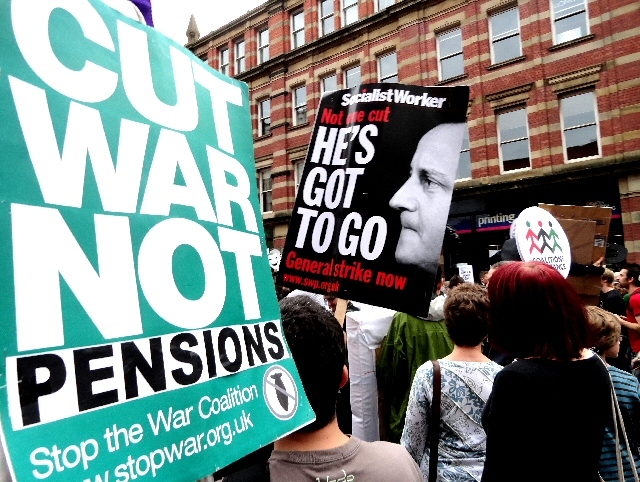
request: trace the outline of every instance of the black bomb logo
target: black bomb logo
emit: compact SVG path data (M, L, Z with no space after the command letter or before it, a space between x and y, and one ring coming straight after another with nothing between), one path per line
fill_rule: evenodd
M263 380L263 390L265 402L273 415L280 420L287 420L292 418L296 413L298 406L298 391L295 381L290 373L285 369L279 365L275 365L266 370Z

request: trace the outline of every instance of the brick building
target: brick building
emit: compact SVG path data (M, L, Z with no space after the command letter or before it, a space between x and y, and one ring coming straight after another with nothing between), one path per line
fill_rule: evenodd
M525 208L540 203L613 206L614 210L608 242L623 244L629 250L628 261L640 261L640 27L640 3L634 0L270 0L223 27L200 38L192 37L187 47L213 67L249 84L258 184L268 242L282 248L308 143L322 92L369 82L396 82L421 85L469 85L471 89L468 118L468 142L464 143L448 222L460 234L450 262L472 262L477 270L486 268L490 252L508 237L509 220Z

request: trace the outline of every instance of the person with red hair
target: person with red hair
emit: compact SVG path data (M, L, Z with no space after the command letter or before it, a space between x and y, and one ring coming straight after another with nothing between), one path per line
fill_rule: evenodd
M595 482L599 480L598 471L600 454L607 419L611 415L610 380L604 364L588 350L588 320L582 301L570 284L551 266L537 262L514 262L496 269L488 286L490 303L489 340L496 349L517 358L496 375L493 390L484 409L482 423L487 435L485 467L482 482L530 481Z

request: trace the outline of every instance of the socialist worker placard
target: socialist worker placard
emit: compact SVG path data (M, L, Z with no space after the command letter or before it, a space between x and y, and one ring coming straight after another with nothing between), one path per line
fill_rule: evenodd
M11 471L17 481L109 481L150 480L194 482L314 419L283 336L258 206L247 86L216 72L187 51L158 32L121 15L97 0L64 0L31 2L0 0L0 120L0 320L2 359L0 366L0 425Z
M469 87L426 87L384 83L366 84L324 95L320 103L279 270L278 283L293 288L364 302L421 316L427 316L449 210L462 141L466 131L466 117Z

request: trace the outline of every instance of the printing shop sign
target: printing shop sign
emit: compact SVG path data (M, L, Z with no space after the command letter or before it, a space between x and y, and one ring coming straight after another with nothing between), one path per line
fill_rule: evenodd
M386 83L363 85L325 95L321 100L281 261L278 284L318 293L326 293L422 316L427 314L443 239L466 121L469 87L425 87Z
M192 54L155 31L124 17L98 1L62 0L33 2L0 0L0 112L0 315L1 345L0 406L2 433L16 481L103 481L156 480L193 482L314 419L283 337L258 207L247 87L208 68Z

